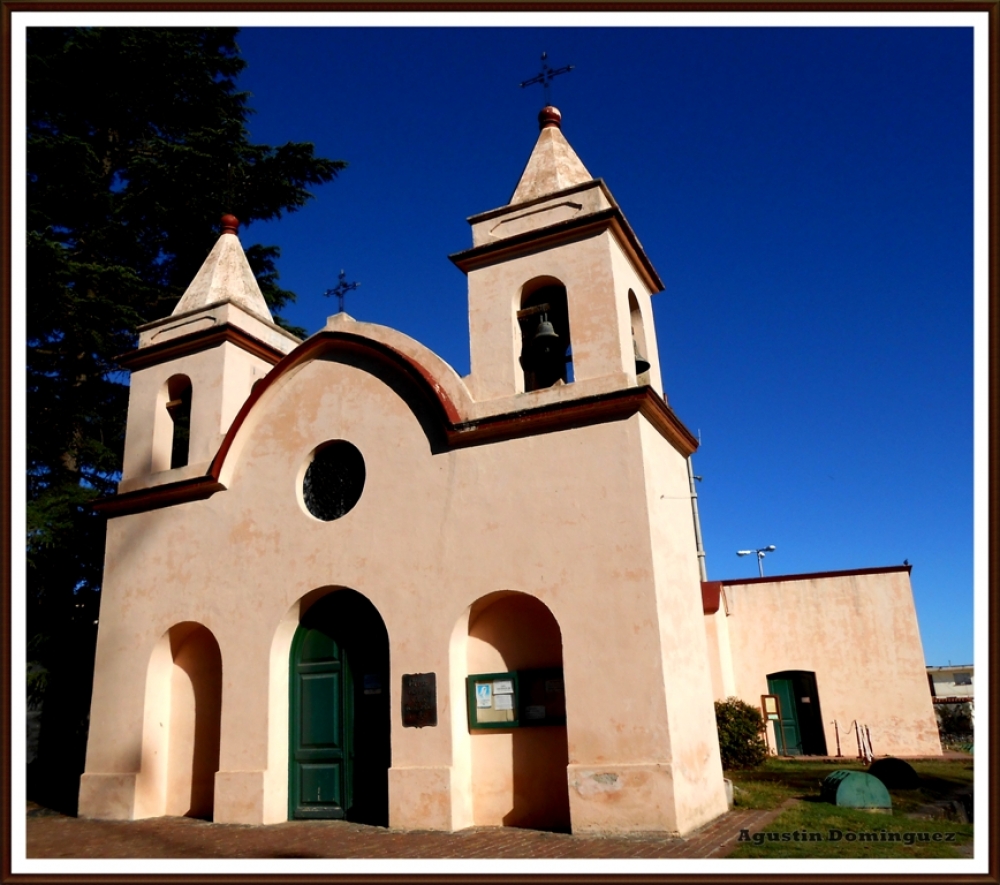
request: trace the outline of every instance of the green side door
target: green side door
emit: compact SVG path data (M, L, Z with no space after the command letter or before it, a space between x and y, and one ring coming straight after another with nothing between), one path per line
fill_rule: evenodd
M778 696L779 700L781 719L778 723L780 727L776 729L776 736L779 744L778 751L780 755L801 755L803 751L801 735L797 714L796 698L792 679L768 677L768 693Z
M354 690L352 674L345 650L321 627L300 626L293 640L290 665L290 750L289 815L290 819L317 819L344 818L352 805L354 752L353 743Z

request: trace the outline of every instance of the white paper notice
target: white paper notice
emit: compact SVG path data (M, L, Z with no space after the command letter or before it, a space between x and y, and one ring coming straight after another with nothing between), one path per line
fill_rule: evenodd
M513 694L499 694L495 696L495 709L500 710L513 710Z

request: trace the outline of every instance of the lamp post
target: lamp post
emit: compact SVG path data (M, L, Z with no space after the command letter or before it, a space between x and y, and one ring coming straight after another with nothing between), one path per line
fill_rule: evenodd
M770 545L763 548L759 548L755 550L741 550L737 551L737 555L742 557L743 556L756 554L757 558L760 577L764 577L763 564L763 558L768 552L772 552L776 550L775 545Z

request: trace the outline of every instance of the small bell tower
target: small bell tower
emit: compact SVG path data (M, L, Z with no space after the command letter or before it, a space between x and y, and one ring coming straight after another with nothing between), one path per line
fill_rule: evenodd
M204 475L225 434L256 381L300 342L297 338L275 324L238 239L238 221L233 215L224 215L219 239L169 317L140 326L138 348L118 360L120 365L132 371L122 479L118 489L121 493Z
M549 105L539 113L540 134L508 205L471 217L473 247L450 258L468 276L471 370L467 383L476 400L489 401L565 388L553 396L566 400L628 387L647 385L663 395L650 296L663 289L662 282L605 183L590 174L562 133L560 111Z

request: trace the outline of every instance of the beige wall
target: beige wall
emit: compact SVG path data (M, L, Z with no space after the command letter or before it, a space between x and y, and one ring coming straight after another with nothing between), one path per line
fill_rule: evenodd
M195 622L213 634L222 652L222 687L219 770L215 785L215 820L250 823L284 820L287 814L287 656L300 599L325 588L350 587L365 595L381 613L390 636L394 712L403 673L437 673L439 727L409 730L393 717L390 819L394 826L450 829L504 816L517 808L517 790L502 779L480 789L476 776L492 753L512 773L531 747L546 753L548 773L565 751L573 829L690 829L725 809L712 725L703 719L710 706L703 634L689 630L700 596L688 508L663 503L663 537L679 526L685 532L654 557L647 509L654 492L669 500L683 485L684 460L654 440L640 415L622 421L435 454L404 388L328 354L284 375L264 393L235 439L222 474L227 488L208 499L116 518L110 521L87 770L80 800L83 815L133 816L134 773L146 777L143 728L147 673L156 643L178 622ZM484 652L468 624L471 606L498 590L534 596L550 611L561 634L568 712L564 751L556 738L517 737L483 752L465 725L464 668ZM365 455L366 487L357 507L338 521L320 522L304 511L299 490L304 466L316 445L335 438L349 439ZM649 476L642 462L653 457L673 460Z
M186 375L191 383L190 441L188 463L199 473L204 473L255 382L265 377L272 365L229 342L187 356L180 366L173 362L162 363L134 372L130 384L128 421L122 479L120 492L151 484L149 474L159 474L163 480L168 479L173 425L167 410L167 383L176 374Z
M842 753L850 757L858 752L854 736L847 734L854 720L868 726L875 755L937 755L941 748L927 684L925 665L908 570L904 569L839 575L822 575L725 584L730 613L728 618L723 610L707 619L718 621L724 617L730 640L735 694L759 709L761 695L767 693L767 674L790 670L814 671L829 755L836 753L835 721L839 724Z

